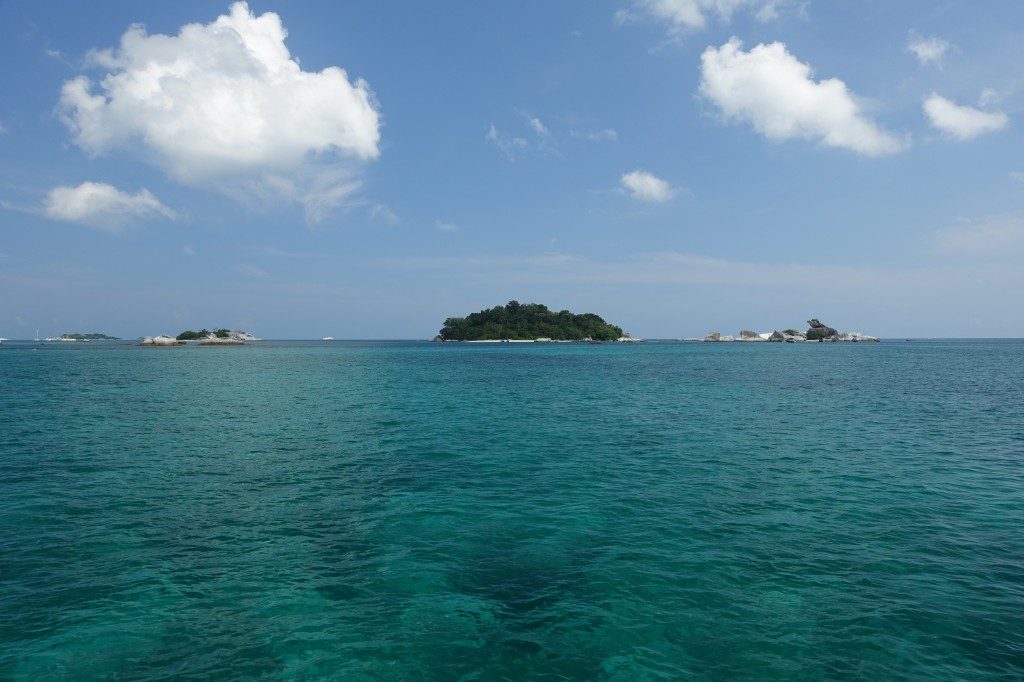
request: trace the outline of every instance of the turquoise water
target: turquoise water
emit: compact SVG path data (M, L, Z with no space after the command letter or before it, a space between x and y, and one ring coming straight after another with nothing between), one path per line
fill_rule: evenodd
M1019 679L1024 673L1024 342L813 344L478 345L411 343L260 343L240 348L144 349L121 343L34 346L7 342L0 350L0 679L368 679L445 680L745 678L750 679Z

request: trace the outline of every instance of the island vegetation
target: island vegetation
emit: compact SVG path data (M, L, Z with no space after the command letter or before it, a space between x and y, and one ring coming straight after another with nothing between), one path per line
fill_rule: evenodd
M217 338L226 339L231 336L231 331L225 328L217 329L211 332L205 328L199 331L186 330L177 335L176 339L180 341L193 341L206 339L212 335Z
M63 333L60 338L63 339L81 341L106 340L119 340L119 337L111 336L100 333Z
M608 323L598 315L591 313L575 314L567 310L556 312L549 310L547 306L535 303L522 304L514 300L503 306L498 306L462 317L447 318L438 336L441 340L453 341L508 340L532 340L543 338L558 341L582 340L607 341L618 340L624 336L621 328Z

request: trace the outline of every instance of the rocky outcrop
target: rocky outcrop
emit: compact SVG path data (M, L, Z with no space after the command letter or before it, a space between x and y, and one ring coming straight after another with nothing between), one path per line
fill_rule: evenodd
M807 340L831 340L838 339L839 333L836 329L821 323L817 318L813 318L807 321L809 328L806 334Z
M815 318L808 321L809 329L806 333L790 328L783 330L775 330L771 332L759 333L747 329L741 330L738 337L727 336L715 331L710 332L702 339L706 342L727 342L731 341L746 342L755 342L759 341L797 343L811 341L878 342L878 338L855 332L840 333L835 329L824 324Z
M222 346L227 345L231 346L244 344L242 339L233 335L226 337L219 337L211 333L210 335L198 341L198 345L203 346Z
M880 340L876 337L862 334L859 332L846 332L839 335L837 341L858 342L877 342Z
M795 330L780 331L775 329L769 336L767 340L771 342L786 342L790 343L801 342L808 340L801 332L791 333Z
M185 341L179 341L172 337L163 334L153 337L144 337L139 345L142 346L157 346L164 347L185 345Z

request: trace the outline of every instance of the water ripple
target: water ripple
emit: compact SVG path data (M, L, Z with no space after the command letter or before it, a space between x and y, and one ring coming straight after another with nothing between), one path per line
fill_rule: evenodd
M744 678L1020 679L1024 672L1024 346L1016 342L793 346L766 344L492 347L409 343L261 344L242 348L150 350L122 344L93 344L31 352L12 342L0 351L0 679L428 679L445 680Z

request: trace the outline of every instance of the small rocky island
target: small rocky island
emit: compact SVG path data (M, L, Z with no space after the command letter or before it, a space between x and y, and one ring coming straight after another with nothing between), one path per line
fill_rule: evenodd
M59 338L60 341L84 341L107 340L120 340L119 337L111 336L100 333L64 333Z
M619 327L608 323L598 315L591 313L575 314L567 310L556 312L549 310L546 305L534 303L520 303L514 300L503 306L497 306L462 317L448 317L434 341L501 342L610 341L634 341Z
M716 331L708 333L702 340L706 342L786 342L790 343L814 341L821 342L879 342L877 337L865 335L855 331L851 332L841 332L820 322L816 317L807 321L808 329L804 332L791 328L759 333L747 330L741 330L738 337L723 335Z
M179 346L184 345L188 342L194 342L202 346L242 345L247 341L256 341L261 340L245 331L234 331L224 328L209 331L204 328L200 331L186 330L174 337L163 334L151 337L147 336L142 339L139 345L146 346Z

